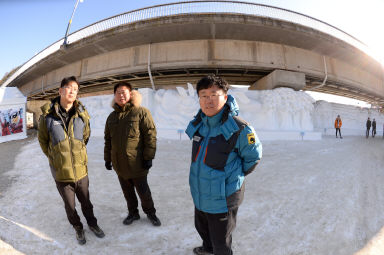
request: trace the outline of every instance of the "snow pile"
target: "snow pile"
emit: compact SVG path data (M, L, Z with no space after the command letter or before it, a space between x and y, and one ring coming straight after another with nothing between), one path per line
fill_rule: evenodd
M319 134L334 135L334 121L337 115L340 114L343 122L342 135L364 135L367 117L375 118L377 122L377 133L382 134L384 119L384 115L372 109L364 108L321 101L315 101L308 93L287 88L281 88L259 91L238 88L229 90L229 94L235 97L240 107L240 116L252 125L262 140L287 140L289 135L295 140L302 140L300 134L308 136L312 134ZM187 139L184 131L189 122L199 110L199 101L195 89L189 83L187 89L180 87L173 89L161 89L154 91L148 88L138 89L143 96L142 105L151 111L158 130L158 137L172 139ZM104 95L84 98L80 98L91 115L92 136L102 136L106 119L112 110L111 103L114 95Z
M382 134L383 128L384 119L384 115L375 109L369 108L363 108L355 106L332 103L327 102L323 101L317 101L315 104L313 117L314 125L314 129L329 135L329 134L334 135L335 131L334 126L334 121L338 114L340 115L343 124L341 129L342 135L365 135L366 125L367 118L370 117L371 121L374 117L377 124L377 134Z
M311 96L303 92L297 92L292 89L286 88L278 88L278 89L262 91L253 91L241 89L232 89L228 92L237 99L240 109L240 116L247 121L258 131L313 131L312 113L314 108L314 101ZM188 84L188 88L177 87L176 89L162 89L155 91L151 89L147 88L139 90L143 97L142 105L150 110L153 116L160 138L178 139L182 136L185 140L186 138L184 131L189 122L197 112L199 108L199 101L195 90L191 84ZM91 120L92 134L97 136L102 135L106 119L109 114L112 110L111 103L113 99L113 95L105 95L83 98L81 99L91 115Z

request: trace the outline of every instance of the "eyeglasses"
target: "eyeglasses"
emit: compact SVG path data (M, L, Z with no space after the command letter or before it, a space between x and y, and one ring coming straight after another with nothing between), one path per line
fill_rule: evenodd
M206 95L201 96L198 98L202 101L206 101L210 99L215 100L217 100L220 96L224 96L224 94L211 94L213 95L208 95L210 96Z
M70 86L63 86L64 89L67 89L77 93L79 91L78 88L77 88Z

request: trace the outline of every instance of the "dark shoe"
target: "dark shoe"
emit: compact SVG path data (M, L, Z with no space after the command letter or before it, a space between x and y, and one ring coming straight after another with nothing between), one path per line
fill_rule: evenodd
M105 235L102 229L97 225L95 226L89 226L89 229L99 238L103 238Z
M196 247L193 249L193 253L199 255L211 255L214 253L212 252L206 251L201 245L200 247Z
M148 214L147 217L151 222L154 226L160 226L161 224L160 220L157 218L155 214Z
M139 220L140 219L140 215L138 214L130 214L124 219L123 223L124 225L128 225L133 224L131 223L135 220Z
M84 245L86 242L84 231L83 229L75 229L76 233L76 238L78 242L80 245Z

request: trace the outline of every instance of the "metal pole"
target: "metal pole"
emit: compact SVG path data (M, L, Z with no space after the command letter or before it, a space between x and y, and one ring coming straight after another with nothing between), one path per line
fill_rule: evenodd
M68 23L67 28L64 39L63 46L66 47L67 45L67 38L70 28L72 21L73 18L79 2L81 0L77 0L75 5L70 19Z

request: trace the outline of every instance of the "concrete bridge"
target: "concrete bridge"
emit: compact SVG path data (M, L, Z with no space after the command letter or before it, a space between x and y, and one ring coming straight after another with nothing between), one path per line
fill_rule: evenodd
M188 82L194 83L203 75L213 73L223 76L232 84L242 84L251 85L250 89L269 89L277 87L291 87L297 90L311 90L349 97L366 101L379 106L384 106L384 70L382 65L370 55L365 45L350 35L330 25L305 15L279 8L242 2L218 1L196 1L155 6L126 13L103 20L69 35L67 48L62 46L63 39L51 45L27 62L2 85L9 86L16 86L31 100L47 99L56 95L61 79L72 74L80 78L81 94L111 91L114 83L122 80L131 82L135 87L146 87L165 88L175 86L183 86Z

